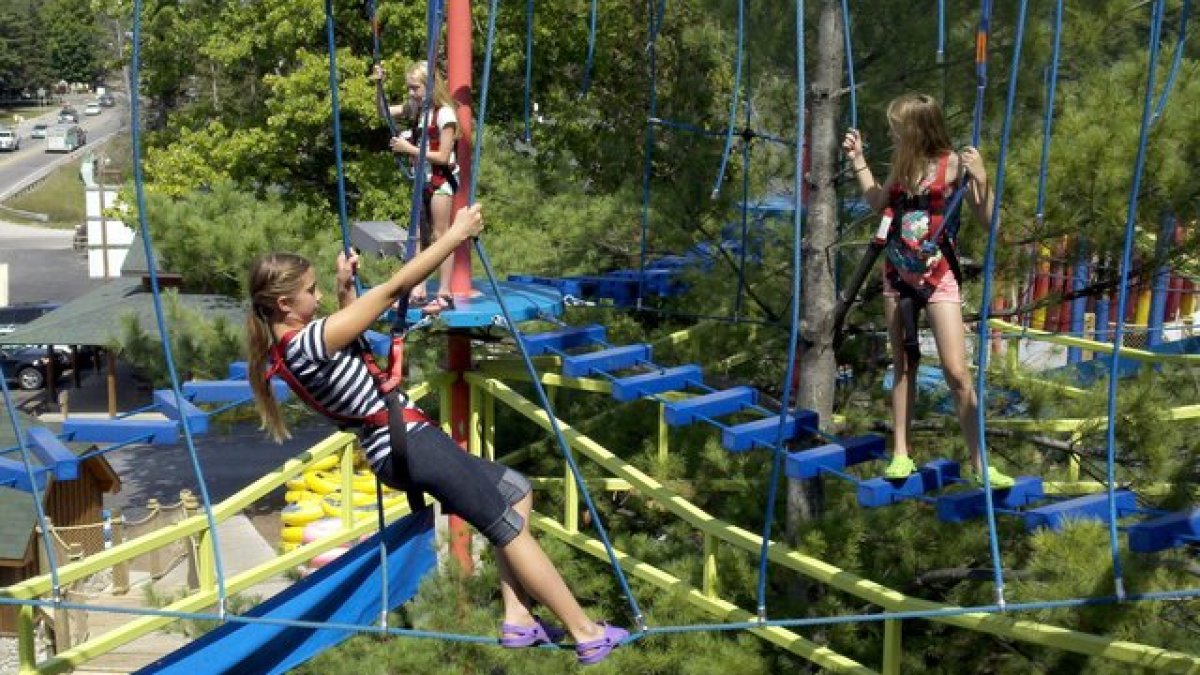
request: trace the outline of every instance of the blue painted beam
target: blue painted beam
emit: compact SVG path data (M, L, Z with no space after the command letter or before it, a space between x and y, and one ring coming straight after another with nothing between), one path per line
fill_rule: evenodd
M938 497L936 504L937 517L944 522L960 522L984 515L986 511L986 495L984 489L975 489ZM1043 483L1041 477L1027 476L1018 476L1011 488L992 491L993 504L995 508L1018 509L1044 498Z
M780 423L780 416L773 416L726 428L722 431L722 446L732 452L741 452L751 450L757 446L772 447L777 439ZM789 442L807 434L819 427L819 415L812 410L798 409L786 415L783 427L783 443Z
M851 466L882 457L885 449L885 439L877 435L866 435L847 439L840 439L841 443L832 443L814 448L790 453L786 461L786 473L788 477L806 479L818 477L825 470L842 471Z
M183 383L182 388L185 395L194 403L231 403L245 400L253 396L249 381L243 380L211 380L191 381ZM274 395L277 400L282 401L290 397L291 392L286 383L278 378L273 378L271 382Z
M608 373L633 367L651 359L651 347L646 344L636 344L606 349L582 354L563 357L562 371L564 375L574 377L584 377L597 372L604 372Z
M1130 550L1138 552L1156 552L1180 546L1189 540L1200 536L1200 508L1194 508L1188 511L1175 512L1151 519L1132 526L1128 531L1128 541Z
M33 427L27 430L27 440L31 451L42 465L52 469L56 480L67 481L78 478L80 461L77 455L69 449L65 445L51 430L41 427Z
M127 442L137 438L149 437L145 442L155 444L173 444L178 442L179 434L179 422L172 420L99 419L68 418L63 422L62 431L72 442L97 442L120 443Z
M1042 526L1057 532L1069 520L1095 520L1107 523L1109 519L1108 497L1106 493L1097 493L1038 507L1025 512L1026 527L1030 532ZM1133 492L1126 490L1118 490L1114 493L1118 514L1122 511L1129 511L1136 508L1136 499Z
M586 325L588 326L571 327L535 334L521 334L521 338L527 352L531 356L537 356L556 351L560 352L579 347L593 344L603 341L606 336L606 328L601 325Z
M248 376L248 363L244 361L231 362L228 369L228 378L245 380Z
M755 404L757 400L757 391L750 387L741 386L666 404L666 421L669 426L679 426L691 424L700 417L713 418L740 411Z
M5 485L24 492L32 492L32 487L24 464L4 457L0 457L0 485ZM45 467L35 467L33 471L38 490L45 490L48 472Z
M185 398L177 398L173 390L155 390L153 394L154 403L162 414L171 419L181 421L186 417L190 430L195 434L203 434L208 432L208 414Z
M364 334L373 355L377 357L386 358L390 356L392 337L377 331L371 330L366 330Z
M959 463L948 460L933 460L905 479L895 480L883 478L876 478L861 482L858 486L857 497L860 505L867 508L876 508L890 505L943 488L959 478Z
M644 396L685 389L688 385L695 385L703 383L703 374L699 365L690 364L682 366L665 369L614 380L612 384L612 394L617 401L630 401Z

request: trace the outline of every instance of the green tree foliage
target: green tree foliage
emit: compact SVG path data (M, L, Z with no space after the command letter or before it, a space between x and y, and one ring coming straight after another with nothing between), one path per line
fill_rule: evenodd
M172 350L178 373L184 379L223 379L231 362L241 359L244 341L239 324L233 324L223 316L205 316L185 306L174 291L168 290L163 294L165 318L170 329ZM162 354L162 345L156 331L150 334L133 316L120 317L122 332L111 347L157 388L169 384L169 375Z

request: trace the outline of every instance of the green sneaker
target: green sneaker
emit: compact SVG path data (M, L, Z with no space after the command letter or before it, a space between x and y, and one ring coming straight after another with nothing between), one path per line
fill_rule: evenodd
M1013 487L1014 481L1011 477L1001 472L993 467L988 466L988 481L992 490L1007 489ZM974 484L979 487L984 487L984 482L981 472L972 472L971 479Z
M884 477L888 479L904 479L916 471L916 467L913 461L907 456L894 456L885 470Z

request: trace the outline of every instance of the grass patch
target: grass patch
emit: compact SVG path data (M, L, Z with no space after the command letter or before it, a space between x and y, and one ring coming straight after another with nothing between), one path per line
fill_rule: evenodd
M3 110L0 114L0 124L7 125L12 125L16 124L16 116L21 116L24 120L28 120L56 109L59 107L57 105L37 107L37 106L12 108Z
M87 148L80 157L73 159L59 167L33 189L6 201L5 206L19 210L45 214L50 218L45 226L64 229L75 227L84 223L86 218L85 191L80 172L83 157L91 154L108 158L108 183L121 183L128 174L130 143L128 134L120 134L101 146ZM4 218L16 218L14 214L4 214Z

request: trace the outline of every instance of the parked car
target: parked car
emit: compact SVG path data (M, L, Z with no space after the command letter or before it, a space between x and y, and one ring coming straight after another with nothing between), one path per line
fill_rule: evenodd
M113 96L109 93L104 93L99 96L98 101L99 104L104 107L113 107L115 104L115 100Z
M44 139L46 138L49 125L44 123L37 123L32 128L30 134L30 138L39 138Z
M49 129L47 137L46 152L72 152L86 143L86 132L76 124L59 124Z
M20 139L15 130L7 128L0 128L0 151L5 151L9 152L19 150L20 144Z
M0 351L0 365L3 369L6 379L14 381L23 389L32 390L44 387L48 377L49 358L45 347L29 346L4 346ZM69 357L56 349L54 353L54 371L56 378L65 373L70 363Z
M44 315L57 309L60 305L56 303L29 303L0 307L0 335L7 335L23 325L31 322Z
M89 102L85 107L84 112L85 116L91 116L100 115L102 111L99 101Z

